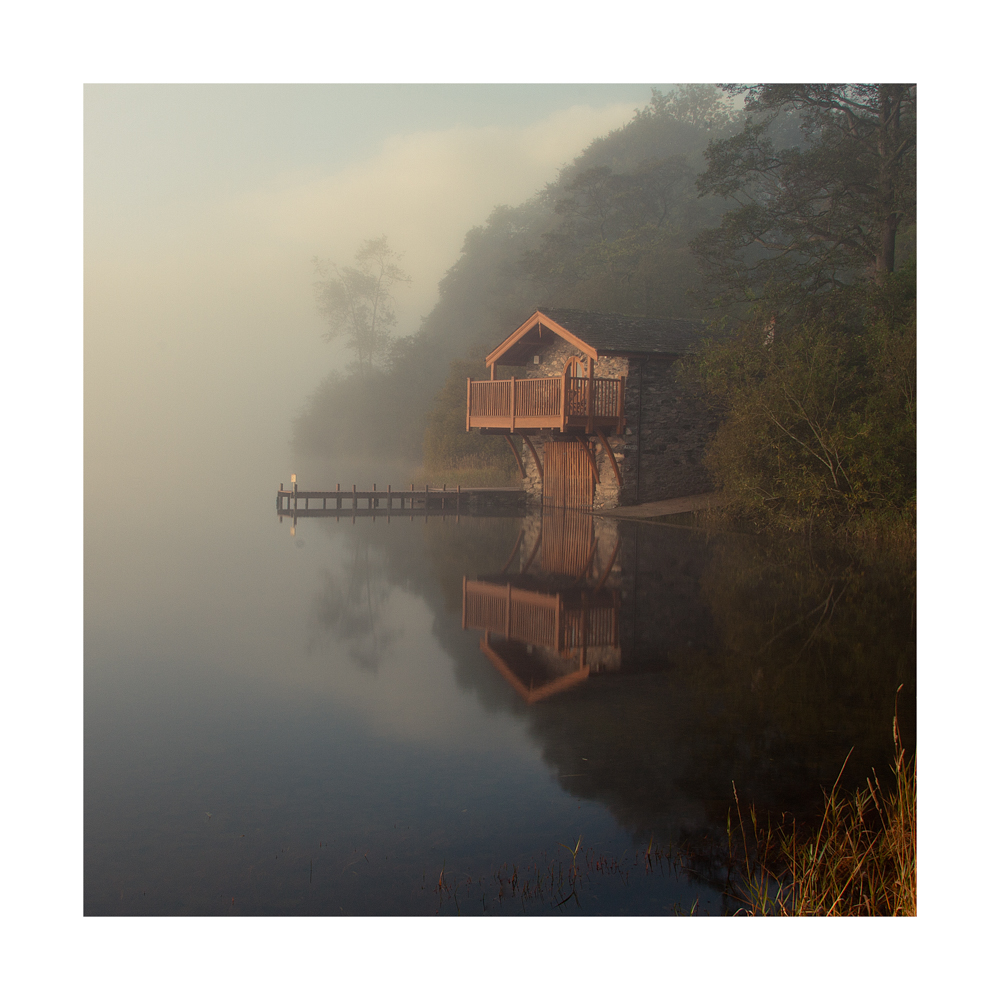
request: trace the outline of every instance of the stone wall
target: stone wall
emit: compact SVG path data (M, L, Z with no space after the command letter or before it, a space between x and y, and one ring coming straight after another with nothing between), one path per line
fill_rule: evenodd
M541 505L542 499L542 481L534 460L526 443L522 440L521 447L522 461L526 474L523 484L528 504L533 505ZM531 442L535 449L540 462L544 462L544 441L553 440L552 432L545 431L531 434Z
M708 409L679 382L675 365L670 359L634 359L611 357L595 361L596 377L626 377L625 398L626 429L624 435L607 435L623 478L620 490L609 458L595 435L592 439L600 480L595 486L594 510L703 493L711 490L711 480L703 465L704 449L717 424ZM567 359L580 353L561 340L540 351L540 364L526 366L527 377L562 376ZM524 484L529 504L541 504L542 482L526 444L521 446L527 477ZM531 441L544 465L544 443L560 437L551 432L532 433Z
M626 433L624 443L625 458L620 504L625 505L685 496L706 492L711 489L711 480L703 464L706 445L716 426L713 415L691 390L679 382L676 365L668 359L633 359L626 383Z

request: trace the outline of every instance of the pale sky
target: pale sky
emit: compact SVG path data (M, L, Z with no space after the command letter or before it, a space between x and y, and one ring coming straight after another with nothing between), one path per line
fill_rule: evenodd
M89 293L120 293L122 268L128 268L129 286L151 291L180 283L209 283L234 269L261 268L270 274L268 293L298 302L300 289L281 285L275 270L312 279L310 259L316 254L346 261L362 239L384 232L404 254L415 285L400 303L400 334L409 333L435 301L437 282L457 256L466 230L484 221L495 204L518 204L544 185L593 138L623 124L649 97L649 86L552 85L94 86L85 89L85 219Z

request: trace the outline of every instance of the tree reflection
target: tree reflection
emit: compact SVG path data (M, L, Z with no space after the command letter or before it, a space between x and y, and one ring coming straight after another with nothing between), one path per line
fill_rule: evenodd
M603 587L614 591L618 603L616 637L621 659L614 671L588 672L585 683L556 683L539 669L539 646L550 663L567 652L504 623L532 593L579 598L579 579L573 581L588 536L544 516L539 530L551 540L547 557L531 564L527 552L539 551L534 520L524 519L519 560L506 573L482 576L475 587L494 587L493 623L482 609L466 612L466 625L486 632L483 664L492 663L529 707L530 730L568 792L604 802L637 837L720 834L736 783L743 797L772 812L790 811L807 818L853 748L844 779L862 783L872 767L882 768L892 759L891 724L896 687L905 684L904 735L913 745L914 682L913 576L895 563L784 539L722 534L713 538L673 528L600 520L600 531L616 538L615 570ZM567 657L561 676L574 677ZM498 589L505 580L510 598Z
M672 837L722 828L736 783L744 800L770 812L790 811L806 820L819 805L821 785L830 786L848 754L852 755L843 780L861 784L872 767L885 768L891 759L893 699L898 684L906 684L905 727L912 745L915 674L911 579L894 565L860 564L854 558L831 549L821 553L790 541L726 535L705 542L694 536L628 524L623 577L633 576L633 591L623 595L623 616L635 622L631 646L625 642L621 680L607 677L600 692L594 688L567 694L562 703L543 706L532 720L549 756L562 773L580 758L599 761L588 788L569 787L606 801L621 820L639 833ZM645 661L649 672L640 678L624 668L628 662Z
M567 792L602 802L645 845L651 833L663 841L704 835L719 844L736 784L743 802L808 819L853 748L843 782L857 784L892 760L891 724L896 687L905 684L900 706L904 742L915 747L915 574L897 561L789 539L726 534L709 537L693 530L538 512L525 518L437 518L422 524L329 527L350 538L349 556L339 570L325 574L315 613L321 633L344 643L357 666L373 670L401 632L388 610L394 587L421 596L434 615L433 635L453 661L457 685L473 691L485 709L527 716L529 732ZM469 614L469 582L499 601L495 623ZM524 607L535 604L535 625L506 626L508 586ZM543 603L549 606L549 632L539 616ZM573 674L577 681L545 687ZM595 608L609 620L600 626Z
M449 649L450 625L461 608L463 574L495 567L500 554L509 550L519 528L516 518L433 518L411 524L409 518L401 517L398 523L352 523L318 519L312 523L334 537L347 539L347 553L337 566L321 572L322 583L313 608L314 634L309 643L310 649L326 648L336 640L358 668L375 671L387 652L405 632L401 623L393 620L390 604L394 589L419 594L435 614L435 634ZM461 643L455 659L470 659Z
M402 633L402 629L390 622L386 609L392 587L389 578L387 553L380 547L374 547L366 536L360 533L352 540L351 551L336 574L327 569L322 572L323 584L315 604L315 620L327 643L333 636L341 643L351 661L362 669L375 672L389 647ZM318 639L310 641L310 652L317 647Z

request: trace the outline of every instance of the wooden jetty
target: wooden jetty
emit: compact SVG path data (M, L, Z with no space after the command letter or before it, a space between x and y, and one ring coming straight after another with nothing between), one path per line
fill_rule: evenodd
M332 491L303 490L294 482L288 490L282 482L277 493L276 506L279 516L304 517L376 516L418 512L424 515L515 508L525 499L524 490L519 487L463 487L459 485L449 488L446 483L439 487L426 484L422 489L411 483L409 489L395 489L390 485L380 491L375 483L371 489L358 489L354 483L348 491L339 485Z

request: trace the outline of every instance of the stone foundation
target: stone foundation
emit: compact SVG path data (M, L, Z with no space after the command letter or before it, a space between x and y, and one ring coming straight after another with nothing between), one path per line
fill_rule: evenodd
M625 377L625 434L607 436L623 479L620 489L606 451L595 434L588 439L596 457L600 481L595 485L593 506L595 510L710 492L712 483L703 463L705 448L718 423L711 412L678 379L674 363L668 359L633 359L613 357L599 359L595 364L596 377ZM537 366L528 365L528 374L546 377L562 375L568 357L575 355L568 345L555 344ZM542 504L542 482L527 446L522 443L521 451L527 477L524 483L528 504ZM548 431L531 434L531 441L544 465L544 442L567 437Z

